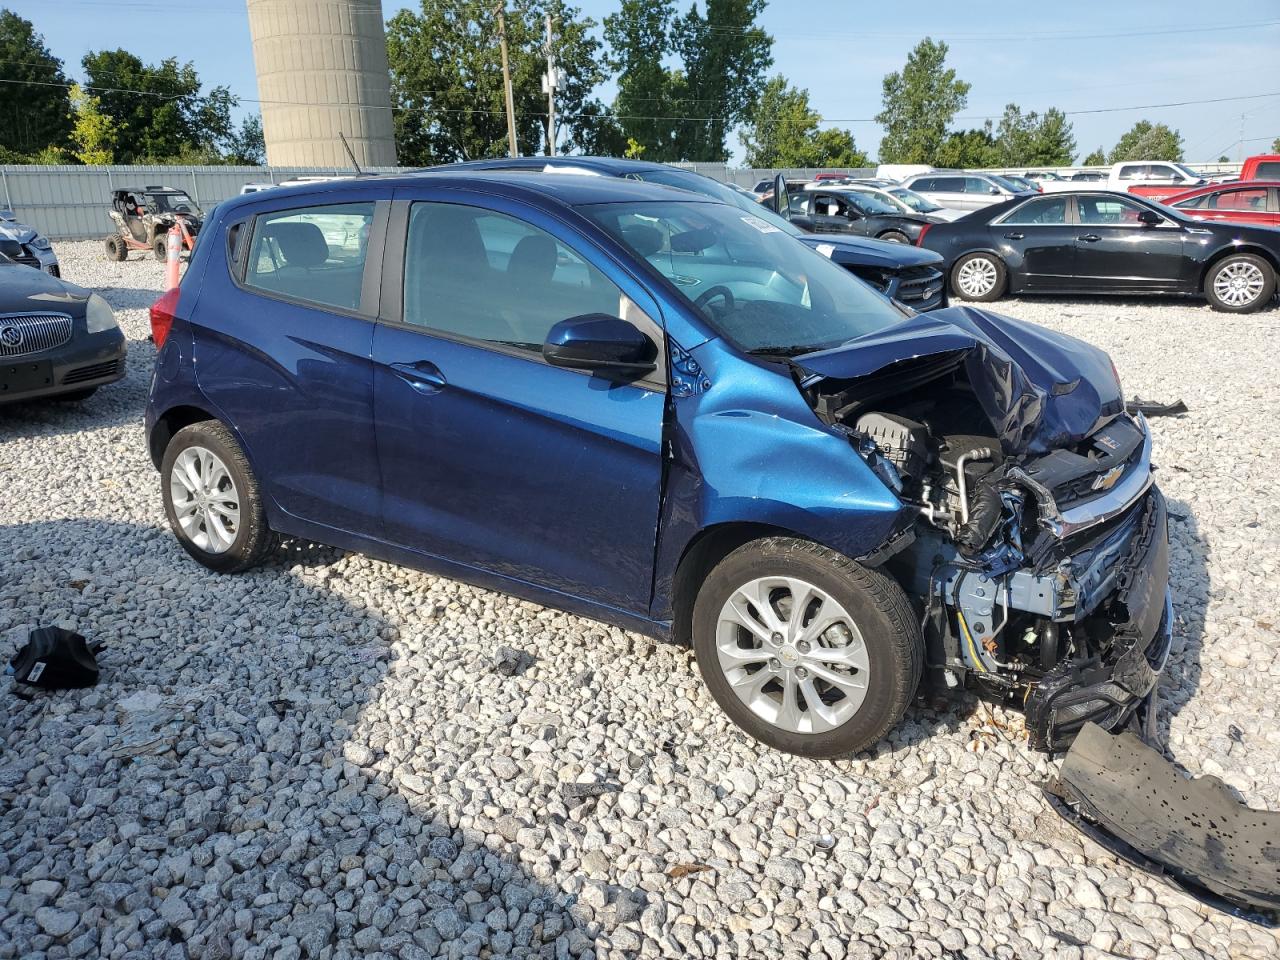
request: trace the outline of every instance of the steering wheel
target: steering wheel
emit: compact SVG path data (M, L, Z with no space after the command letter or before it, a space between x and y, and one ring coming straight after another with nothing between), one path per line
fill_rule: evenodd
M731 311L735 309L735 299L733 293L726 285L715 285L703 292L694 302L694 307L700 311L705 311L711 302L718 298L723 298L725 310Z

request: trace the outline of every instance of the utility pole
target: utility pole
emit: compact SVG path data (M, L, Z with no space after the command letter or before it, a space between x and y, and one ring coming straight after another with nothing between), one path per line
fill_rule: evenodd
M551 15L548 11L545 15L546 39L544 50L546 58L546 72L543 79L543 86L548 98L547 156L555 156L555 92L558 80L553 43L553 24Z
M1240 119L1240 138L1238 154L1239 160L1243 165L1245 141L1244 138L1246 113L1242 113Z
M505 27L505 0L500 0L496 8L500 41L503 76L509 147L509 157L519 157L516 133L513 96L510 74L507 39Z

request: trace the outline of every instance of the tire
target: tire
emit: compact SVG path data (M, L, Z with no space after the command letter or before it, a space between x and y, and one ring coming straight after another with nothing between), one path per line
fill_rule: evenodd
M693 617L693 647L702 677L715 700L736 725L767 746L803 757L826 758L850 754L874 745L901 719L920 682L925 647L920 627L904 593L892 579L812 542L789 538L770 538L750 542L729 554L709 573L696 598ZM799 592L814 598L804 604L809 621L792 626L790 614ZM766 617L746 597L760 597L770 608ZM806 638L804 630L829 618L828 626ZM842 689L822 679L833 674L849 683ZM794 703L787 722L787 684L793 689Z
M152 247L154 256L156 260L161 261L167 260L167 234L156 235L153 241Z
M880 235L877 239L888 242L900 243L905 244L909 244L910 240L904 233L895 230L891 230Z
M59 394L51 399L61 402L76 402L85 400L90 398L97 392L98 388L97 386Z
M121 237L117 235L112 235L105 238L104 244L107 257L110 261L121 262L127 259L128 253L128 249Z
M1211 307L1217 311L1241 314L1255 312L1270 302L1275 293L1277 281L1275 271L1265 259L1256 255L1241 253L1227 256L1213 265L1206 275L1204 286L1204 293Z
M991 302L1000 298L1005 291L1007 283L1007 270L1003 262L991 253L972 253L963 256L956 261L951 273L952 292L960 299L978 302Z
M267 526L260 489L242 449L227 428L217 421L205 421L180 429L168 443L161 465L162 494L169 525L182 546L196 561L217 572L230 573L243 571L259 564L275 544L275 538ZM229 522L228 504L236 503L238 519ZM175 504L175 484L183 498ZM198 462L194 474L190 467L192 458ZM200 509L200 493L208 507ZM217 463L207 458L211 453Z

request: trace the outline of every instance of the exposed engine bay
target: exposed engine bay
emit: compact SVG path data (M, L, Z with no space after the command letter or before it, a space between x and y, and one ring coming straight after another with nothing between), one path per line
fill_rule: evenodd
M904 507L898 531L874 556L863 558L892 574L917 604L926 641L926 680L939 690L964 686L1025 710L1033 747L1061 751L1088 720L1110 730L1127 721L1155 684L1169 648L1171 615L1167 593L1167 536L1164 500L1152 483L1150 433L1141 414L1131 416L1114 403L1084 429L1064 430L1061 444L1044 444L1045 403L1033 418L1013 376L992 384L990 351L975 365L972 351L952 350L898 361L857 379L814 378L800 384L818 416L841 433ZM1064 397L1080 386L1079 380L1053 387Z

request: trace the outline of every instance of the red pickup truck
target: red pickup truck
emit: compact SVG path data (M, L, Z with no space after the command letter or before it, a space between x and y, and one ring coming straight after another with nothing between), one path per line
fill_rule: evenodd
M1263 154L1250 157L1245 160L1239 177L1240 180L1280 180L1280 154Z

